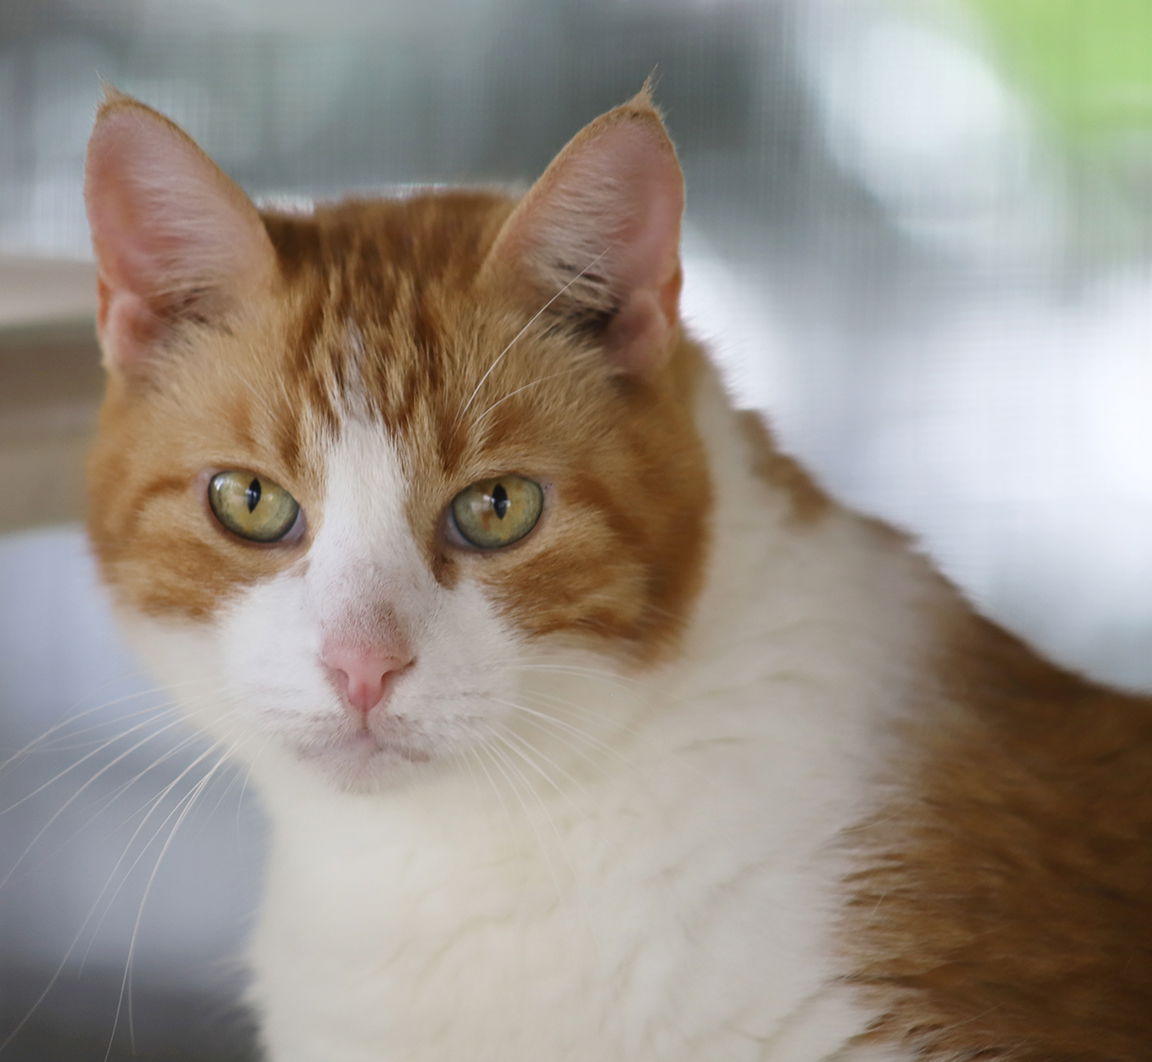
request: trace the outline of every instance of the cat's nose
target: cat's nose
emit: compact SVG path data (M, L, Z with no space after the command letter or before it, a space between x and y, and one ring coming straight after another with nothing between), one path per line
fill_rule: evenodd
M349 707L366 715L387 696L396 677L413 664L413 657L406 647L396 644L387 644L368 647L341 642L330 642L322 649L321 660L337 690Z

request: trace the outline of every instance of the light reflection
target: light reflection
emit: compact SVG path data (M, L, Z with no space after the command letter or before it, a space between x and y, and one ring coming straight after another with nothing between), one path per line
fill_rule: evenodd
M831 19L843 6L820 1L810 10L824 15L806 19L803 50L833 159L867 185L909 235L941 249L977 259L999 254L1014 258L1052 252L1061 241L1053 159L1045 156L1031 117L979 49L973 34L918 23L886 5L877 5L870 17Z

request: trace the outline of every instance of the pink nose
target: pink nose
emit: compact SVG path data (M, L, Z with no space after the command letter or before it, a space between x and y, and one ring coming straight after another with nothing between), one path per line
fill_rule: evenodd
M338 691L349 706L366 715L385 698L396 676L412 664L413 658L406 648L393 644L364 647L344 642L327 643L322 651L321 659Z

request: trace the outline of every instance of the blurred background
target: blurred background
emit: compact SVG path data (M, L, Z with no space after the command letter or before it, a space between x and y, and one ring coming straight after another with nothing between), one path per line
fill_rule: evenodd
M910 529L985 609L1070 663L1115 682L1152 687L1152 5L1142 0L373 0L0 0L0 761L16 756L0 772L0 1042L0 1062L102 1058L226 1059L251 1057L234 965L256 897L261 823L241 780L219 769L168 715L116 641L79 532L81 459L101 382L91 323L95 291L80 193L83 149L102 77L174 116L253 194L298 199L406 185L531 178L584 122L632 94L652 70L688 178L687 315L723 360L744 403L768 410L782 438L839 494Z

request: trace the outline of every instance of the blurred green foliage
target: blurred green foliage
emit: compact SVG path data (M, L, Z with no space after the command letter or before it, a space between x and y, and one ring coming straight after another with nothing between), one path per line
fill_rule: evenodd
M984 24L1008 76L1068 134L1078 139L1138 126L1152 131L1152 0L967 0Z

